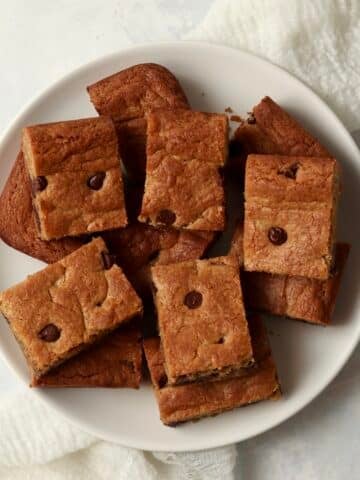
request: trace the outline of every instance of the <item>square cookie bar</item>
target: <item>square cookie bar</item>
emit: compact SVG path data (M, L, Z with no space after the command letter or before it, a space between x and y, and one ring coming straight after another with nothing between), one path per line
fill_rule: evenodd
M94 118L31 126L24 129L22 146L26 164L32 182L33 204L37 215L40 237L44 240L48 240L100 231L123 226L127 224L121 169L116 132L112 121L105 117Z
M249 323L256 362L256 366L244 370L243 376L210 382L205 380L201 382L183 385L172 386L167 383L163 352L159 338L149 338L144 341L144 350L158 404L161 419L164 424L170 426L175 426L180 423L218 414L222 412L264 400L280 398L281 393L276 370L265 330L259 318L250 318Z
M145 177L146 153L146 142L147 114L154 110L161 108L163 109L188 108L189 104L182 88L175 76L166 68L157 64L147 63L133 66L100 80L87 88L92 103L99 114L110 116L114 121L119 139L122 158L128 175L133 180L143 181Z
M326 281L296 276L278 275L261 272L251 272L241 271L241 277L245 303L248 309L265 312L274 315L279 315L307 321L311 323L325 325L330 324L332 315L339 289L342 275L351 247L345 243L336 243L335 248L335 260L329 277ZM235 255L241 267L243 263L243 225L239 224L236 229L231 244L230 255Z
M22 252L47 263L54 263L72 252L81 246L86 240L80 237L74 238L69 237L56 240L47 241L41 240L38 236L38 231L32 204L31 185L25 164L22 152L20 151L0 197L0 238L10 246Z
M39 387L98 387L121 388L139 388L142 374L142 355L141 334L138 328L129 327L121 328L110 334L98 344L92 346L87 350L78 354L44 375L40 377L33 377L32 386Z
M241 368L253 364L253 355L241 291L238 262L233 257L219 257L205 260L195 260L169 265L154 266L151 270L155 293L155 303L157 311L159 328L163 346L167 376L170 384L177 384L200 380L205 377L218 378L241 373Z
M26 357L33 374L38 377L69 358L124 322L142 313L142 303L119 267L112 264L112 260L107 251L104 241L99 237L58 262L53 264L0 294L0 310L8 321L10 326Z
M143 297L151 296L151 284L150 265L164 265L188 260L201 258L215 237L213 232L178 230L166 227L158 228L140 223L134 223L125 228L106 232L102 234L111 254L115 255L116 260L138 293Z
M145 189L139 221L158 226L170 226L195 230L222 231L225 225L225 203L223 183L220 169L224 166L227 156L228 134L228 121L225 115L196 112L185 110L164 110L148 114L147 145L147 157Z
M270 155L250 155L247 160L245 184L244 260L245 270L301 276L323 280L329 277L333 259L333 246L336 218L336 210L339 193L338 165L334 158L293 157Z

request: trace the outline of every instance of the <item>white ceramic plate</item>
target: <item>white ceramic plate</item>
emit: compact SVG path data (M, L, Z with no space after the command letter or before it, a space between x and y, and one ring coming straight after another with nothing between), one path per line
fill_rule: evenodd
M128 390L94 389L32 390L39 397L84 429L105 439L129 446L144 449L179 451L209 448L243 440L265 431L293 415L318 395L340 370L358 342L360 331L360 298L356 291L359 281L360 271L356 246L359 238L358 203L358 190L360 171L360 154L351 137L334 113L308 88L284 71L262 60L244 52L206 44L186 43L174 43L139 47L104 57L77 70L48 89L19 115L5 134L0 147L0 182L2 187L18 151L21 126L29 124L96 115L87 96L85 87L98 79L129 66L142 62L155 62L165 65L178 77L195 109L222 112L228 106L240 113L248 111L265 95L269 95L303 121L339 159L343 168L343 196L341 204L339 238L352 242L353 248L336 309L333 326L326 329L280 318L267 321L272 332L271 339L284 395L283 399L277 402L265 402L197 422L173 428L163 426L160 421L155 400L149 385L142 386L139 391ZM0 243L0 290L10 286L41 267L40 263ZM0 321L0 351L13 370L27 384L28 374L23 357L5 321Z

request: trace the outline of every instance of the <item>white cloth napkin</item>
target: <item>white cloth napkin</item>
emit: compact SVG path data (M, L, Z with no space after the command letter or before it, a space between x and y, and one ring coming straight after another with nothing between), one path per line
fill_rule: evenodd
M216 0L202 23L187 35L186 39L204 40L241 48L260 55L289 70L307 83L323 97L339 115L350 129L360 127L360 117L357 113L357 103L352 100L360 97L360 2L356 0L243 0ZM102 441L69 424L27 391L4 404L0 410L0 478L5 480L28 479L68 479L85 480L100 479L184 479L199 480L214 479L231 480L236 459L235 446L221 448L204 452L174 454L146 453Z
M216 0L202 23L187 35L189 39L206 41L236 47L257 54L286 69L305 82L329 104L349 129L353 130L360 127L360 117L358 111L358 103L353 100L360 98L360 1L354 0Z
M177 480L181 479L202 480L231 480L236 458L235 446L221 448L197 453L182 453L178 454L157 452L147 453L100 440L70 424L28 391L14 397L12 395L2 406L0 410L0 480L58 480L108 480L138 480Z

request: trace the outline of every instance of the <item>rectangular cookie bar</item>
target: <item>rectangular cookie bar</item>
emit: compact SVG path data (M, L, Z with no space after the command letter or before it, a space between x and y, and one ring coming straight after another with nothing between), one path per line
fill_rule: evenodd
M79 237L75 238L65 238L57 240L48 241L44 241L39 238L34 214L32 204L30 180L25 165L23 154L20 152L17 157L13 167L0 197L0 238L10 246L22 252L47 263L54 263L72 252L78 248L84 243L84 239Z
M142 222L149 223L155 226L170 226L195 230L222 231L225 226L225 201L223 184L220 169L224 166L227 156L228 134L228 121L225 115L196 112L188 110L164 110L148 114L146 182L141 212L138 218Z
M247 308L276 315L286 316L316 324L328 325L330 323L340 285L341 278L351 247L345 243L337 243L335 247L335 261L330 276L327 280L319 280L296 276L277 275L261 272L241 272L241 276L245 302ZM242 266L243 228L240 224L236 230L233 238L230 253L236 256Z
M337 201L339 194L339 174L337 162L332 158L294 157L271 155L249 155L246 166L245 189L244 254L244 270L301 276L323 280L328 278L333 260L333 245L335 230Z
M253 354L243 302L239 276L239 264L233 257L219 257L205 260L195 260L168 265L153 266L151 270L155 293L154 298L157 311L159 328L164 351L165 366L170 384L177 384L200 380L206 377L219 378L239 373L243 367L253 364Z
M110 116L115 123L120 145L121 154L127 173L132 180L143 181L145 177L146 151L146 142L147 114L156 109L165 108L172 109L189 107L188 101L182 88L175 76L166 68L157 64L147 63L132 66L103 79L87 87L91 101L99 114Z
M252 309L303 320L317 324L328 325L331 321L331 316L333 312L342 274L350 249L349 244L337 243L335 251L335 263L330 276L326 281L294 276L283 276L257 272L244 272L242 279L246 306Z
M24 128L22 146L26 165L32 182L33 204L37 216L40 237L44 240L49 240L101 231L113 228L123 227L127 224L122 177L117 138L114 125L109 117L93 118L31 126Z
M102 235L111 253L116 256L116 261L121 267L128 278L138 293L144 297L151 296L151 284L150 265L163 265L188 260L201 258L213 240L215 236L213 232L209 232L178 230L166 227L161 228L157 228L141 223L135 223L123 229L117 229L112 231L104 232Z
M146 358L157 400L161 419L165 425L174 426L180 423L218 414L236 408L264 400L280 398L281 394L275 366L265 330L259 318L249 319L249 325L251 332L256 366L247 369L243 376L213 382L205 381L184 385L172 386L167 383L167 378L164 366L164 357L159 338L149 338L144 341L144 349Z
M69 358L124 322L142 313L142 303L119 267L114 265L103 240L99 238L80 248L68 256L5 291L0 294L0 310L8 322L24 353L33 374L38 377Z
M236 131L231 142L232 149L236 154L230 159L231 165L241 169L248 154L273 154L296 156L327 157L331 156L325 147L311 134L293 117L272 99L266 95L259 104L254 107L252 112L246 121L241 124Z
M142 355L141 334L139 328L121 328L110 334L98 344L92 346L87 350L78 354L44 375L40 377L33 377L32 382L32 386L37 387L98 387L121 388L139 388L141 379L142 369Z

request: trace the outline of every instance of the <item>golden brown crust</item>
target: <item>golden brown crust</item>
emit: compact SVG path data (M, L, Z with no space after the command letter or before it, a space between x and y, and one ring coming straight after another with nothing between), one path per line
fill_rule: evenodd
M222 178L219 169L224 166L227 157L228 129L228 121L226 115L202 113L185 110L175 110L171 111L161 110L148 115L147 146L147 158L145 191L139 220L154 225L160 225L167 223L161 219L161 213L165 210L174 217L169 221L173 227L197 230L205 230L218 231L223 230L225 225L225 202Z
M338 168L336 160L331 158L292 157L272 155L250 155L247 160L245 186L244 258L245 270L310 277L322 280L328 278L332 262L332 253L335 228L336 210L339 193ZM276 227L281 228L286 232L287 238L282 244L276 244L269 240L269 230Z
M256 125L264 131L272 143L276 145L281 150L276 153L294 156L327 157L330 156L328 151L308 132L292 117L269 97L265 97L258 105L254 107L253 112L256 121Z
M340 243L336 244L335 265L335 272L328 279L323 281L301 277L282 276L256 272L244 272L243 280L245 301L246 305L250 308L278 315L282 315L307 321L313 323L327 325L331 322L331 318L339 288L342 274L350 249L349 244Z
M180 84L172 73L161 65L148 63L133 66L101 80L87 88L91 101L99 114L110 116L115 122L120 142L121 153L128 173L134 178L141 179L145 176L146 151L146 117L151 111L161 108L168 108L172 109L189 107L187 99Z
M123 187L115 128L111 120L105 117L95 118L45 124L26 127L23 132L23 149L26 165L32 181L36 183L39 178L45 178L45 187L34 191L33 202L39 221L39 234L44 241L72 235L74 236L123 226L127 224ZM96 175L103 175L99 186L93 189L89 182Z
M30 180L26 169L23 155L21 151L18 155L0 198L0 236L2 240L10 246L20 251L47 263L54 263L72 252L81 246L85 242L80 238L66 238L58 240L46 241L41 240L38 236L37 228L32 205Z
M151 286L150 265L163 265L188 260L201 258L214 238L214 232L186 231L182 231L165 227L161 228L157 228L141 223L135 223L123 229L119 229L103 233L103 237L111 253L116 255L117 261L138 293L144 297L151 295Z
M60 261L29 277L24 281L0 294L0 310L8 321L15 336L22 348L34 375L41 375L87 346L109 331L114 330L117 326L142 312L142 303L118 266L105 269L103 255L107 250L103 240L99 238L85 245ZM53 340L45 341L42 331L50 326L52 331L58 332L58 337Z
M230 257L220 257L206 260L195 260L169 265L156 266L151 269L155 292L155 301L169 382L173 384L196 380L209 376L213 378L236 373L243 367L250 364L253 360L251 344L243 303L238 271L238 263ZM195 295L195 306L188 302Z
M238 169L243 170L247 155L252 154L260 154L321 157L330 157L329 152L320 143L316 138L307 131L288 113L269 97L264 97L259 104L254 107L252 118L255 123L250 123L244 122L239 126L234 135L233 141L239 154L231 159L232 166L234 166Z
M141 337L140 330L136 328L121 328L107 336L104 340L72 358L41 377L33 377L31 386L40 387L99 387L122 388L139 388L142 374L142 356Z
M307 321L313 323L327 325L331 322L331 317L340 285L341 278L351 247L345 243L337 243L335 247L335 261L329 279L324 281L295 276L275 275L262 272L241 272L241 276L245 302L247 308L272 314L286 316ZM233 237L229 254L235 255L241 266L243 262L243 224L238 224Z
M176 386L169 386L166 382L166 374L164 366L164 359L159 338L152 338L144 341L144 349L159 407L161 419L167 426L216 414L255 402L271 398L278 398L280 394L280 388L277 377L276 368L272 358L270 348L265 331L259 319L255 318L248 322L251 332L255 358L258 366L246 370L243 376L212 382L202 382Z

